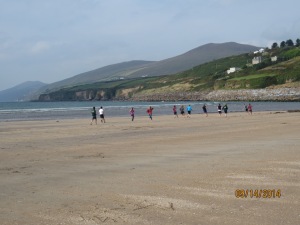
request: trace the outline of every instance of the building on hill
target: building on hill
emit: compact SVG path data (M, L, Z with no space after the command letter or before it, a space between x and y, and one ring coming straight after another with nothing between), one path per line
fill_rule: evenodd
M254 57L252 60L252 63L253 65L258 64L262 62L262 57L260 56L256 56L258 57Z
M232 67L226 71L227 73L228 74L236 72L241 70L241 68L236 67Z
M260 53L261 54L265 52L265 49L262 48L258 50L253 52L255 54L259 54Z
M271 56L271 61L274 62L278 61L277 60L277 56L273 56L272 58Z

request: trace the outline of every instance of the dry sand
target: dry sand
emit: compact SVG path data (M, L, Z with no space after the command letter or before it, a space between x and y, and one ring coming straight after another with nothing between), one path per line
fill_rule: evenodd
M151 121L146 117L139 117L132 123L129 118L107 118L106 124L89 125L90 119L82 120L7 122L0 122L0 225L7 225L53 225L64 224L68 225L123 224L137 225L148 224L158 225L191 224L245 224L249 225L300 224L300 113L290 113L260 112L251 116L244 113L229 114L228 118L220 117L216 114L210 114L207 118L202 115L192 115L191 119L183 118L175 119L171 116L160 116ZM281 197L270 198L256 197L239 198L235 196L235 189L270 189L281 190Z

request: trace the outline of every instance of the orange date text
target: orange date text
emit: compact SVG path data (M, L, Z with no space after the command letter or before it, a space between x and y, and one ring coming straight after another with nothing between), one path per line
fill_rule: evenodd
M277 189L237 189L236 188L235 193L236 198L280 198L281 196L281 189L275 190Z

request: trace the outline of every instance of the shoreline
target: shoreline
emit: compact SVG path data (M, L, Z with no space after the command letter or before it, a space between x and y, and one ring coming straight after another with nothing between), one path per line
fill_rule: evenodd
M73 121L80 120L87 120L87 121L91 120L91 117L77 117L75 118L33 118L27 119L29 118L23 119L24 118L14 119L0 120L0 123L19 122L24 122L29 121L33 122L50 121L56 121L56 122L68 120L67 121L75 120ZM295 109L297 110L276 110L254 111L253 114L266 114L287 113L299 113L300 109ZM129 114L127 115L123 114L125 115L115 115L105 116L105 119L122 119L126 118L130 119L131 118ZM236 115L243 114L248 115L248 113L244 111L240 110L242 111L236 111L228 112L226 116L230 117L230 115ZM153 116L156 117L169 117L173 118L175 116L171 113L167 114L155 114L154 112ZM148 119L148 115L145 114L147 113L143 113L143 115L135 115L135 119L143 118L144 119ZM199 113L193 113L191 114L192 116L196 115L202 117L206 117L204 113L202 112L197 112ZM209 115L215 116L219 118L219 115L217 111L215 112L208 112L208 116ZM179 112L178 111L178 115L179 119L183 119ZM100 117L97 113L97 120L100 121ZM222 112L222 116L220 117L224 117L224 112ZM184 118L185 118L187 114L186 112Z
M129 110L134 107L136 116L146 116L146 109L150 106L154 107L154 115L173 115L173 105L176 105L179 109L182 104L185 108L190 104L193 109L192 114L204 113L202 107L205 103L207 106L208 113L215 113L218 102L191 102L193 101L185 102L126 102L114 101L112 102L49 102L39 103L35 102L25 103L6 103L0 104L0 122L7 121L45 120L60 120L72 118L79 118L77 119L88 118L91 116L90 111L93 106L95 106L97 110L102 106L104 107L104 112L107 117L125 117L129 114ZM278 111L299 110L299 104L295 102L251 102L254 112L269 111ZM247 102L219 102L222 104L227 103L230 113L235 112L244 112L244 106Z

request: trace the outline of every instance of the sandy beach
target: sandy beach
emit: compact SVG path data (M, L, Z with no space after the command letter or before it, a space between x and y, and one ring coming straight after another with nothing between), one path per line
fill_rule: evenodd
M251 116L245 113L230 113L227 118L212 113L207 117L196 113L190 118L167 116L154 116L152 122L146 117L137 117L133 123L130 117L121 117L107 118L105 124L90 125L90 118L75 120L61 120L9 122L0 122L0 225L7 225L79 225L116 224L145 225L205 224L253 225L300 224L300 113L274 112L258 112ZM236 193L249 190L247 196L236 196ZM263 196L263 190L270 190L271 196Z

